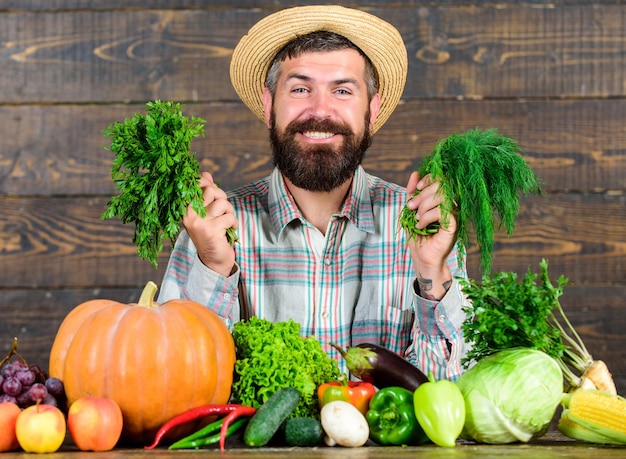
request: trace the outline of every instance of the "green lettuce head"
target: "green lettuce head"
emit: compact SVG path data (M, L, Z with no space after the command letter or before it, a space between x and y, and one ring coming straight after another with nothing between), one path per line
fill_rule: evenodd
M300 324L292 320L274 323L254 316L248 320L235 323L232 334L237 350L237 358L232 389L232 402L259 408L278 390L287 387L292 387L300 391L300 400L291 417L310 417L319 418L319 405L316 387L327 382L338 381L344 377L339 369L337 361L333 359L324 351L320 342L314 336L302 337Z
M500 351L483 358L459 378L457 383L465 399L466 419L461 438L489 444L503 444L521 441L526 442L545 433L561 400L563 393L563 375L558 363L551 357L540 351L528 348L514 348Z

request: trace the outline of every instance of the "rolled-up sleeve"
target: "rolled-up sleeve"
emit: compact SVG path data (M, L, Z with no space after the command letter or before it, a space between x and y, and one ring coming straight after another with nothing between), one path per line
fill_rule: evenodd
M444 297L438 301L430 300L420 297L414 285L413 292L414 297L415 319L412 332L412 342L407 352L407 358L426 374L433 373L436 379L456 380L464 370L461 360L466 356L468 349L461 328L467 317L467 310L472 306L462 291L459 276L466 278L466 273L460 268L464 261L458 262L458 253L455 249L450 255L448 262L453 277L451 286Z
M238 265L230 276L226 277L219 274L208 268L201 262L187 233L183 232L179 235L169 260L157 301L161 303L175 299L185 299L192 300L207 307L221 317L230 328L239 318L238 281L240 272Z

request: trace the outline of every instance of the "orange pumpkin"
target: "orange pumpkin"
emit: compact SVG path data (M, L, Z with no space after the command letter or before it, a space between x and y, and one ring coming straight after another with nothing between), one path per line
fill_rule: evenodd
M122 410L124 421L122 443L150 444L159 427L173 417L187 410L201 405L227 403L230 397L235 359L235 348L232 335L220 317L202 305L188 300L173 300L160 305L153 300L158 287L152 282L148 282L138 303L124 304L109 300L93 300L80 304L67 315L57 333L50 355L50 375L63 380L69 404L84 396L108 397L116 401ZM188 430L177 433L186 434Z

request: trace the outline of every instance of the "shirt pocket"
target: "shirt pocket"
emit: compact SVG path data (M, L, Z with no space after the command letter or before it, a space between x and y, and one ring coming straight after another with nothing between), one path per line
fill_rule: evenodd
M395 352L403 354L410 344L410 338L414 320L414 311L412 302L407 299L405 294L392 294L390 289L385 296L380 290L380 285L368 285L364 283L354 311L354 315L352 335L354 345L364 342L370 342L382 345Z

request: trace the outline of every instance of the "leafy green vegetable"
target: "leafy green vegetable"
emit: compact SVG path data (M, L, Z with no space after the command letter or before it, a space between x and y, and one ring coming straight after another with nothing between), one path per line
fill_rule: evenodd
M235 366L235 379L232 389L232 401L259 408L276 390L288 387L293 387L300 391L301 399L291 417L310 417L319 418L319 408L317 396L317 387L323 383L340 380L343 376L336 361L332 359L324 352L319 341L314 337L301 337L300 332L300 325L292 320L273 323L264 319L252 317L247 321L236 322L233 328L233 336L237 352L237 360Z
M563 377L559 366L555 360L541 351L525 348L515 348L500 351L482 359L474 366L460 376L457 382L465 400L465 422L461 437L465 439L491 444L503 444L521 441L526 442L545 433L561 400L563 393Z
M163 246L163 240L167 238L173 243L179 231L180 223L189 205L202 217L206 216L201 189L198 183L199 165L190 149L191 139L204 134L204 120L197 117L188 118L182 115L180 103L156 101L147 103L146 114L136 114L122 122L115 122L104 130L104 135L111 138L110 148L104 147L116 155L113 161L111 175L119 193L109 201L107 209L102 216L103 220L117 215L124 224L135 222L133 241L137 246L139 255L157 267L157 257ZM232 244L237 240L233 229L226 234Z
M481 255L480 265L483 272L490 272L495 228L504 227L508 235L512 235L520 207L518 192L542 194L539 179L520 154L520 147L512 138L498 134L495 129L480 130L474 129L461 134L454 134L440 141L432 154L425 157L419 168L420 177L430 174L433 179L440 182L439 191L442 195L441 214L443 227L448 226L450 214L454 211L458 226L458 237L461 257L469 243L470 228L474 228ZM438 232L439 222L421 230L416 229L417 220L415 211L405 206L400 215L400 224L410 239ZM500 221L497 225L496 214Z
M479 361L489 355L504 349L519 347L537 349L556 359L562 371L566 383L573 387L579 387L581 377L594 361L580 337L567 318L558 298L563 294L563 287L569 282L566 277L560 276L554 286L548 277L548 261L544 259L539 264L541 270L540 283L536 283L537 275L528 270L520 283L515 272L504 272L496 273L491 276L483 274L482 284L472 280L461 280L462 290L473 305L465 309L469 319L461 326L467 343L473 343L463 363L467 366L471 360Z

